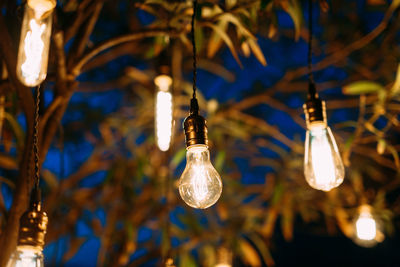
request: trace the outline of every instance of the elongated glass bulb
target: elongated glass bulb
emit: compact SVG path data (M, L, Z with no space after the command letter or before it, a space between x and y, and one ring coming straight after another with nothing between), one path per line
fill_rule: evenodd
M55 6L55 1L47 0L31 0L26 3L24 17L22 25L18 54L17 65L17 75L21 82L27 86L36 86L42 82L46 78L47 72L48 59L52 22L52 11Z
M304 172L306 180L311 187L319 190L328 191L338 186L343 182L345 171L335 140L330 129L325 122L316 121L310 124L306 133L304 167Z
M162 151L166 151L169 149L171 140L172 133L173 117L173 102L172 95L170 91L170 87L172 83L172 78L167 75L158 75L154 81L158 89L156 96L155 119L155 128L158 148Z
M18 246L17 249L11 257L7 265L7 267L43 267L44 265L42 249L34 247L30 246Z
M185 169L181 176L179 183L179 191L182 198L188 205L194 208L203 209L210 207L217 202L222 192L222 182L219 174L212 165L210 161L209 151L207 145L192 145L187 148L186 160L187 160Z

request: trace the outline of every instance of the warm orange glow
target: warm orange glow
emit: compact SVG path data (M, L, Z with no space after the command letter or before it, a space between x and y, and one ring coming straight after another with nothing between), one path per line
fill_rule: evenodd
M35 86L41 83L46 78L47 72L48 55L49 51L52 22L52 11L55 6L55 1L36 0L32 0L27 3L21 30L21 34L17 65L17 74L22 83L28 86Z

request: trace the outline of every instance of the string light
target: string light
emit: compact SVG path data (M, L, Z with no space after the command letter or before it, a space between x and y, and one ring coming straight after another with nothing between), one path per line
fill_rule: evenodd
M312 0L309 0L309 38L308 55L309 83L308 98L306 102L303 106L306 118L307 128L305 144L304 163L304 173L306 180L311 187L319 190L328 191L340 185L343 181L345 173L342 161L336 142L330 129L327 124L325 102L320 99L316 90L315 84L313 77L311 63L312 65Z
M17 75L21 82L27 86L33 87L38 85L46 78L47 72L48 56L49 52L52 23L52 12L56 5L56 0L28 0L26 5L22 24L17 63Z
M18 242L16 250L12 255L6 267L40 267L44 266L43 255L42 251L44 245L44 241L48 220L46 213L42 211L41 204L41 195L39 187L39 182L40 178L39 171L39 164L38 137L39 111L40 89L38 86L36 89L36 101L34 119L34 126L33 149L35 167L34 180L34 186L30 198L30 204L28 210L20 217L20 224Z
M217 202L222 192L222 182L220 176L211 163L208 147L207 128L205 119L199 115L199 108L196 96L197 61L195 41L194 38L194 26L195 16L197 12L197 1L194 1L193 8L192 25L193 65L193 96L190 105L190 115L185 119L183 124L184 128L187 149L186 160L186 166L179 180L179 191L182 199L190 206L194 208L204 209L209 207Z

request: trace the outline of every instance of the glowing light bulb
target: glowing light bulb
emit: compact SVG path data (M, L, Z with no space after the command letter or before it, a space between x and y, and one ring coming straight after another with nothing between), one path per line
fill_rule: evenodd
M366 247L371 247L375 245L379 242L383 242L384 236L380 229L381 229L380 223L376 220L372 214L370 205L364 205L359 208L359 213L358 217L354 220L354 240L358 245Z
M371 214L367 213L361 213L356 223L356 227L357 235L358 238L364 240L371 240L375 239L376 235L376 224Z
M188 205L194 208L204 209L209 207L216 203L222 192L222 182L219 174L212 165L210 161L209 151L207 145L197 144L196 145L192 145L187 148L187 155L186 157L187 161L185 169L181 176L179 183L179 191L182 198Z
M41 248L39 248L31 246L18 246L16 251L15 252L11 257L7 265L7 267L42 267L44 266L43 255Z
M156 77L154 81L158 89L156 96L155 119L155 128L157 140L157 145L161 151L166 151L169 149L171 140L172 133L173 117L173 108L172 95L170 91L170 87L172 83L172 78L167 75L160 75Z
M309 124L306 136L305 147L304 170L305 177L309 185L314 188L319 190L328 191L335 187L339 186L343 182L345 171L335 140L329 127L322 121L316 121Z
M57 2L53 0L28 0L25 9L24 17L21 30L21 34L17 62L17 75L21 82L27 86L35 86L41 83L46 78L47 72L48 56L50 44L50 39L52 23L52 12Z

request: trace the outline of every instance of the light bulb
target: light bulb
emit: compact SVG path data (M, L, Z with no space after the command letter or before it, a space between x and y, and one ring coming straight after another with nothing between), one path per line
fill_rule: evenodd
M328 191L335 187L339 186L343 182L345 171L335 140L330 129L325 122L320 121L316 121L309 124L306 136L305 147L304 170L306 180L311 187L319 190Z
M40 267L44 266L43 255L41 248L30 246L18 246L17 249L11 257L7 265L7 267Z
M185 203L194 208L203 209L210 207L217 202L222 192L222 182L219 174L212 165L210 161L209 151L207 145L201 144L196 144L188 147L186 158L187 160L185 169L181 176L179 183L179 191L181 196Z
M35 86L41 83L46 77L47 73L48 55L49 51L52 22L52 12L56 4L56 0L28 0L26 5L22 24L17 63L17 75L21 82L27 86Z
M354 220L354 235L353 239L358 245L366 247L371 247L375 245L379 242L383 241L384 236L380 229L380 222L375 219L371 211L371 207L367 205L364 205L359 208L359 213L358 217Z
M173 110L172 95L170 91L170 87L172 83L172 78L167 75L158 75L154 81L158 89L156 96L155 115L155 128L158 148L162 151L166 151L169 149L171 140L172 133L173 115Z

